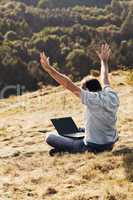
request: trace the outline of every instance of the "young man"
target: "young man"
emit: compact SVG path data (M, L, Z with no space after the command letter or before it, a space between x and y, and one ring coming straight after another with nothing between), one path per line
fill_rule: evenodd
M85 81L82 89L77 86L66 76L60 73L52 67L49 63L49 58L47 58L43 52L40 56L40 61L43 68L51 76L60 84L64 86L65 88L69 90L79 98L81 99L82 103L86 105L85 131L85 135L84 139L75 140L61 136L53 134L47 135L46 142L54 148L50 151L51 155L57 152L66 152L75 153L88 151L95 152L100 152L108 150L112 150L114 144L118 139L116 128L116 124L117 118L116 116L119 105L119 100L117 95L111 87L110 84L108 74L108 63L110 56L111 51L108 44L103 44L100 51L101 52L97 52L101 62L101 81L103 85L103 90L98 80L94 79Z

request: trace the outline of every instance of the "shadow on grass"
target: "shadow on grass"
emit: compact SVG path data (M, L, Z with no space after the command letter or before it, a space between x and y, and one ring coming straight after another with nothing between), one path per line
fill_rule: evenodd
M123 157L123 164L125 171L127 179L131 182L133 182L133 148L132 148L124 147L126 148L119 149L114 151L113 154L117 156L122 155Z

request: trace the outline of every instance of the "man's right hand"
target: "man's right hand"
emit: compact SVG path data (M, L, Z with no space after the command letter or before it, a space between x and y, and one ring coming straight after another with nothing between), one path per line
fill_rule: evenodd
M101 46L101 50L100 51L96 51L97 54L101 61L105 62L103 63L108 63L109 57L110 59L111 51L110 46L108 44L104 44Z

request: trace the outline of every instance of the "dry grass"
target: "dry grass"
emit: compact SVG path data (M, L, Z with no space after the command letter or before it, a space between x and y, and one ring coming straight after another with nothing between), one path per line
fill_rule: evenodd
M127 74L127 83L133 86L133 70L130 70Z
M46 132L53 130L53 128L49 121L49 118L60 116L72 116L79 126L83 126L83 115L84 109L79 100L70 93L66 91L61 87L55 88L48 87L33 93L26 94L19 99L20 103L25 102L23 110L22 106L12 109L9 113L5 110L0 115L0 147L0 199L5 200L133 200L133 144L132 140L133 124L133 110L132 87L126 83L127 79L127 72L118 71L115 76L112 74L111 79L115 88L119 93L121 105L118 116L118 127L120 134L120 139L112 152L108 152L97 155L90 153L72 155L66 154L61 156L49 157L48 154L49 147L44 142L44 134L39 130L43 130ZM13 103L13 97L1 102L4 103L2 108Z

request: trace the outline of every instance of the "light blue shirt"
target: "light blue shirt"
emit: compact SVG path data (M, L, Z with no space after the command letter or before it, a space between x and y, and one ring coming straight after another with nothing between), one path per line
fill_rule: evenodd
M90 142L98 144L106 144L111 142L115 142L118 138L117 129L116 131L117 112L119 105L119 99L116 93L110 86L106 86L102 91L98 92L90 92L86 90L81 89L81 99L82 103L86 105L85 124L85 136L84 141L86 145L88 141L89 142Z

